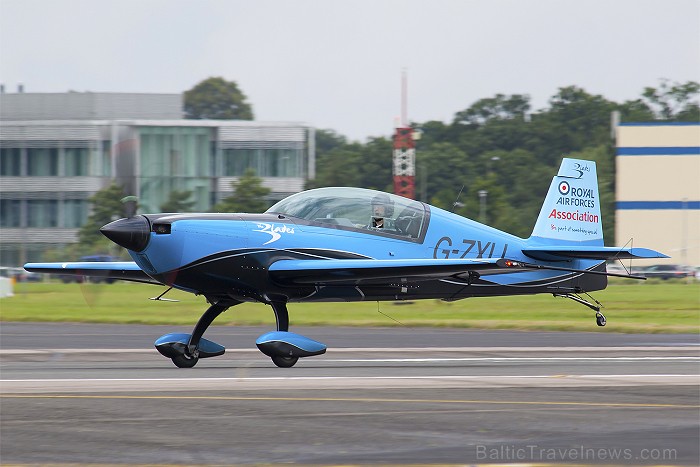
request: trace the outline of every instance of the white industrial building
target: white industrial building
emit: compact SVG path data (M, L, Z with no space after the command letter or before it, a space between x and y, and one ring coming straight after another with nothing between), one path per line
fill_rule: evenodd
M640 261L634 264L644 265L664 262L689 266L700 266L700 122L688 123L621 123L616 129L616 245L624 245L629 241L630 245L648 247L662 252L672 257L666 260Z

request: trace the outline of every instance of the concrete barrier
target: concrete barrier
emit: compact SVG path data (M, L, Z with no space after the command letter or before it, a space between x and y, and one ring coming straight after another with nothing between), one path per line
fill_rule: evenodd
M9 278L4 277L0 277L0 298L10 297L14 295L13 292L14 280Z

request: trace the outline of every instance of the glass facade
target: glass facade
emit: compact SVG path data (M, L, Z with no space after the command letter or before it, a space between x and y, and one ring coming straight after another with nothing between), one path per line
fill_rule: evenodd
M40 261L45 250L76 242L78 230L87 222L91 209L89 198L112 181L125 185L127 194L138 196L140 212L159 212L174 190L192 192L189 200L194 202L193 211L205 212L230 193L231 185L225 178L242 176L249 167L272 189L277 200L302 189L311 157L306 139L310 130L300 125L268 124L255 125L230 122L198 122L190 126L179 120L166 121L121 122L116 120L107 122L80 121L42 124L5 123L0 138L0 226L3 230L0 245L0 266L19 266L27 261Z
M304 164L304 151L299 149L282 148L280 149L222 149L222 166L223 176L240 176L244 174L247 169L251 168L255 170L257 176L262 177L301 177Z
M89 215L89 203L87 199L67 199L62 201L63 205L62 216L62 227L69 228L79 228L84 225Z
M3 230L0 248L0 265L17 267L27 261L40 261L45 251L74 241L76 231L88 220L90 206L88 199L101 185L103 174L109 174L111 167L108 152L106 161L102 150L105 146L103 141L74 141L60 140L0 140L0 226ZM64 229L61 234L53 233L51 229ZM66 238L60 238L64 235L71 235Z
M21 149L17 148L0 148L0 176L21 176Z
M109 175L111 165L109 161L109 153L107 153L107 159L102 161L103 171L98 175L93 167L97 165L99 152L87 147L55 147L33 148L2 147L0 151L0 176L70 176ZM46 142L45 144L56 144L59 142Z
M64 176L87 176L90 172L90 152L88 148L64 148Z
M0 199L0 227L9 228L17 228L21 227L21 200L5 199Z
M89 201L85 199L67 199L63 200L57 199L43 200L0 199L0 227L9 228L49 228L53 227L70 228L79 228L86 223L89 213Z
M195 203L194 209L205 212L209 207L208 195L201 196L201 192L208 193L211 185L210 158L210 141L213 133L209 127L164 127L150 126L139 128L140 151L139 176L139 203L142 209L151 212L161 211L160 206L167 202L172 191L192 191L192 199Z
M27 152L27 176L59 176L59 152L58 148L30 148L26 150Z
M58 227L58 200L27 200L27 227L35 228Z

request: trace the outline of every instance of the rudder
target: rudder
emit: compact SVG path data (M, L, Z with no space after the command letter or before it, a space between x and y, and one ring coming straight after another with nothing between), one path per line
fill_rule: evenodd
M573 243L589 245L604 245L603 232L596 167L595 162L591 161L563 158L557 175L553 178L530 239L534 241L543 240L550 244L569 244Z

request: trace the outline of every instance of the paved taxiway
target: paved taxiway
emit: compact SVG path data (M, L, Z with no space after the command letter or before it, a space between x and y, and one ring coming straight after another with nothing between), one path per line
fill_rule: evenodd
M329 344L329 352L325 356L303 359L293 369L278 369L253 347L255 338L268 329L212 327L205 336L230 348L224 356L200 361L194 369L177 369L153 349L152 342L163 333L183 330L176 327L1 323L0 328L0 457L3 463L148 463L197 464L294 462L303 463L493 463L562 462L616 464L700 464L700 343L697 335L625 335L609 333L571 333L414 329L294 328L298 332Z

